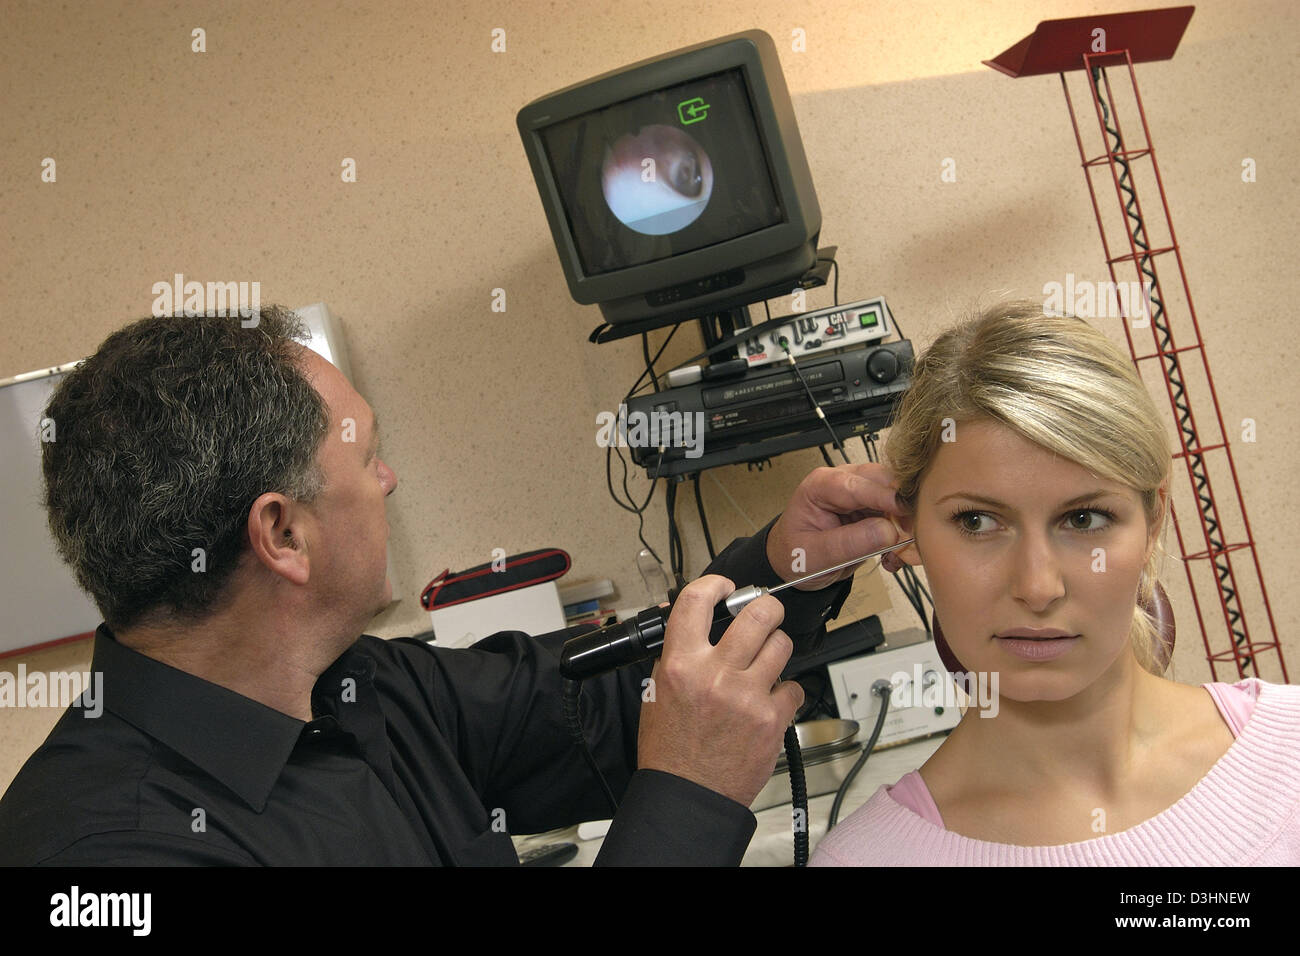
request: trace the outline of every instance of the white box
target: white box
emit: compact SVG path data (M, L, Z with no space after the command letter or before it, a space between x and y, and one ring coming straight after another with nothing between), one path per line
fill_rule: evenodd
M564 629L566 622L556 582L550 581L535 585L434 610L430 614L437 645L449 647L465 647L498 631L519 630L536 636Z
M893 687L889 709L876 746L892 745L951 729L959 723L966 696L952 681L938 654L937 646L916 628L899 635L893 635L876 652L827 665L841 718L855 720L860 724L859 737L865 742L869 737L879 714L881 698L870 690L877 678L890 681ZM941 697L946 697L955 705L913 706L909 703L934 695L924 693L932 688ZM913 687L919 675L921 688Z

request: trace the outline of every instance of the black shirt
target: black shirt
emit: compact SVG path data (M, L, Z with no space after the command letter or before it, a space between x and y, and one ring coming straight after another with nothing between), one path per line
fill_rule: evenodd
M515 631L496 634L467 649L438 648L406 637L388 641L364 634L321 675L312 692L312 720L307 723L122 646L102 624L95 636L92 671L103 675L103 713L92 719L74 704L0 799L0 865L200 864L205 865L513 865L518 862L508 833L533 833L609 816L608 804L562 723L559 651L569 631L533 638ZM635 769L638 720L646 666L629 668L583 683L582 712L589 746L621 803L597 864L738 864L757 824L750 810L733 800L670 773ZM793 637L816 633L848 595L848 583L816 592L782 592L787 611L783 629ZM733 543L709 568L739 584L779 584L765 558L766 530Z

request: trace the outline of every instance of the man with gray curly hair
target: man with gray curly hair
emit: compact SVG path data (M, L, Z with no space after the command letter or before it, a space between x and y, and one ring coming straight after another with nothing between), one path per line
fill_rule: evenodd
M303 328L291 312L271 305L253 326L214 317L143 319L113 334L56 388L45 415L58 423L58 441L42 445L47 511L58 548L104 616L95 638L92 669L104 677L104 714L94 721L70 707L0 800L0 864L515 864L508 832L536 832L607 815L607 803L561 719L559 649L570 634L497 633L469 649L442 649L408 638L383 641L362 631L388 603L386 498L398 487L396 474L379 456L376 414L336 368L300 344ZM715 648L708 640L713 608L738 582L773 585L796 577L788 558L799 547L809 567L827 567L898 541L892 487L878 465L817 470L801 484L784 515L757 535L734 543L675 602L655 677L656 701L642 705L643 666L584 683L584 724L594 757L623 799L597 862L737 864L756 826L748 807L769 776L803 694L798 684L779 679L796 637L817 634L848 594L844 575L820 581L821 589L758 599L744 609Z

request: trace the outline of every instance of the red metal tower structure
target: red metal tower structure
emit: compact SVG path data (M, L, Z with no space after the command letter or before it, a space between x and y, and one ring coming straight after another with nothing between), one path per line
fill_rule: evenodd
M1263 676L1259 669L1260 655L1274 652L1284 682L1289 680L1212 378L1132 64L1172 58L1194 10L1192 5L1155 10L1044 21L1031 34L986 64L1014 78L1059 72L1112 283L1118 290L1117 267L1135 270L1143 315L1131 315L1133 302L1118 298L1126 340L1140 375L1146 361L1158 361L1182 450L1173 455L1184 463L1195 499L1203 548L1190 554L1172 499L1170 512L1213 679L1219 680L1216 664L1234 662L1238 677ZM1071 97L1066 74L1085 73L1102 146L1090 156ZM1245 540L1228 543L1229 526L1213 490L1211 469L1224 459L1231 477ZM1093 175L1109 172L1128 250L1113 254ZM1117 93L1106 68L1125 68L1134 111L1141 122L1142 143L1130 147L1124 134ZM1189 377L1199 375L1194 357L1198 356L1219 434L1208 443L1192 404ZM1228 648L1213 649L1201 608L1201 595L1212 588L1216 593L1230 640ZM1153 174L1164 222L1156 239L1138 194L1138 178ZM1270 633L1266 640L1252 636L1245 604L1261 602ZM1150 327L1155 350L1141 355L1130 328ZM1160 266L1171 258L1178 268L1174 283L1162 283ZM1235 562L1232 557L1248 550L1253 561L1254 579ZM1205 588L1205 575L1193 575L1197 568L1210 568L1214 584ZM1191 323L1178 331L1174 329L1183 310Z

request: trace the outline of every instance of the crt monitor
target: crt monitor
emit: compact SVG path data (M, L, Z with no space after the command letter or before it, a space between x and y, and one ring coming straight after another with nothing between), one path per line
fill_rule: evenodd
M788 290L814 263L821 215L773 40L763 31L748 31L653 58L575 85L532 102L518 113L518 125L572 296L580 304L598 304L610 325L636 322L653 327L741 305Z

